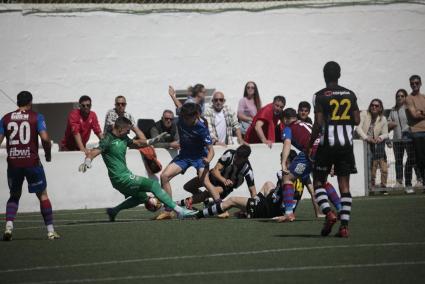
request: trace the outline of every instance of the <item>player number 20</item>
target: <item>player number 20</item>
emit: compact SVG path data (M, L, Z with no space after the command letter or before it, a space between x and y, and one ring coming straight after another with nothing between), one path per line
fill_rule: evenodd
M12 130L12 132L10 136L9 144L12 145L18 145L19 143L24 144L24 145L29 143L30 139L30 125L28 121L23 121L19 126L18 123L14 122L10 122L7 127L9 131Z
M331 99L330 102L331 107L333 107L332 111L332 115L331 120L335 121L338 120L349 120L352 118L348 114L351 107L351 103L349 99L342 99L339 103L339 101L335 99ZM340 107L344 108L342 114L340 115L338 115L340 108Z

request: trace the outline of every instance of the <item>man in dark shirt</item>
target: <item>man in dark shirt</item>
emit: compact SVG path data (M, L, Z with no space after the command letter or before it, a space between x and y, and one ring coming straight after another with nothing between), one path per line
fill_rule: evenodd
M164 110L161 120L157 121L150 131L150 134L152 138L157 136L161 133L166 132L169 134L161 138L159 142L154 146L157 148L176 149L176 150L180 148L178 134L176 125L174 121L174 113L170 110Z

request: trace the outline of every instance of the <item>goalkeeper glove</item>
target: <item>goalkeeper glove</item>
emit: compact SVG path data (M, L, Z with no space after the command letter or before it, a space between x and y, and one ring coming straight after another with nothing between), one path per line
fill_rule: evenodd
M78 170L83 173L86 172L87 169L90 168L91 168L91 159L89 158L87 158L83 161L85 162L80 165Z

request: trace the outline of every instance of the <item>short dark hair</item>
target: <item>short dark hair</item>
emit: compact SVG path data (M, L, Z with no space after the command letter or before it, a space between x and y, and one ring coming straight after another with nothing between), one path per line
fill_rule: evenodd
M273 98L273 103L277 101L281 101L285 106L286 104L286 100L284 96L278 95Z
M89 96L85 95L84 95L82 96L81 96L79 100L79 104L80 104L84 101L90 101L91 104L91 98Z
M291 149L289 154L288 157L289 162L291 162L296 158L297 154L295 150Z
M335 82L337 82L340 77L341 73L341 69L339 64L337 62L333 61L329 61L324 65L323 72L325 80L326 83Z
M300 110L302 108L307 108L310 112L311 108L311 104L309 102L305 101L301 101L298 106L298 110Z
M418 80L419 80L420 84L421 82L421 77L420 76L415 74L416 75L412 75L409 79L409 81Z
M195 116L199 114L199 109L200 109L199 105L198 105L194 103L186 103L181 107L180 116L185 117L191 117Z
M291 149L288 155L288 162L290 163L294 160L297 155L297 152L295 150ZM283 152L281 152L280 154L280 158L282 161L283 157Z
M251 149L250 146L246 145L240 145L236 150L236 155L241 158L247 158L249 157L251 153Z
M122 128L126 127L131 126L132 122L127 118L123 116L117 118L114 124L114 128Z
M32 102L33 98L32 94L28 91L21 91L17 96L17 103L18 107L21 107L29 105Z
M118 95L117 97L116 95L115 102L119 99L123 99L126 100L126 98L122 95Z
M281 115L285 118L295 118L297 117L297 113L295 109L291 108L288 108L283 111L283 115Z

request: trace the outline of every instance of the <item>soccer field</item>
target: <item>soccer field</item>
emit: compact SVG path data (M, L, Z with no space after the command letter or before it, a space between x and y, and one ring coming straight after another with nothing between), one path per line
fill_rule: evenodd
M420 283L425 277L425 195L417 194L412 196L384 196L354 199L352 219L350 226L350 239L318 236L323 222L314 218L310 200L303 200L298 209L296 222L279 224L264 220L219 219L150 221L153 214L141 208L122 212L115 223L108 222L104 210L57 211L55 215L56 230L63 236L61 240L47 241L40 213L18 214L12 242L0 242L0 283L160 283L362 283Z

